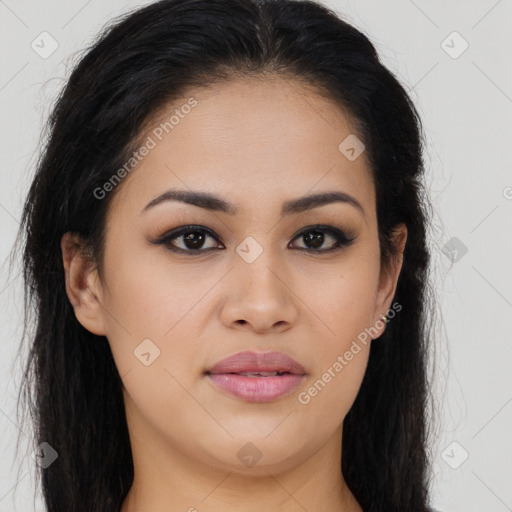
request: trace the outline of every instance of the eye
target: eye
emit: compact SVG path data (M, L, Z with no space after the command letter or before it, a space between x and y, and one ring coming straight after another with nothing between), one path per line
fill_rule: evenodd
M170 251L181 253L198 253L225 248L219 241L218 237L209 229L203 226L195 225L186 225L171 231L151 242L157 245L165 245ZM298 248L307 252L322 253L329 252L350 245L357 236L349 237L341 230L331 226L319 225L314 225L305 228L291 239L296 240L301 238L306 247ZM205 248L205 241L210 238L218 243ZM328 248L321 248L329 238L332 240Z
M319 225L314 225L302 230L293 240L301 239L306 246L306 248L298 248L301 250L309 250L307 252L324 253L339 249L352 243L356 236L349 237L342 231L331 226ZM335 241L327 248L321 248L329 238Z
M169 232L153 242L158 245L164 245L172 251L184 253L198 252L204 252L212 250L219 247L212 246L204 248L205 241L208 237L214 240L219 240L210 229L201 226L190 225L184 226ZM177 240L177 246L175 243Z

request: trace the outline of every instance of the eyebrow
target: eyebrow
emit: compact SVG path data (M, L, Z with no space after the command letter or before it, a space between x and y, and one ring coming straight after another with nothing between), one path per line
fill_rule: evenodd
M171 189L158 196L149 202L142 210L141 214L154 207L162 203L169 201L177 201L196 206L212 211L222 212L231 215L236 215L238 209L231 203L217 196L206 192L182 190ZM365 216L365 212L360 202L348 193L337 191L329 191L306 196L284 202L281 211L281 216L286 216L292 214L297 214L318 207L337 202L349 204L356 208Z

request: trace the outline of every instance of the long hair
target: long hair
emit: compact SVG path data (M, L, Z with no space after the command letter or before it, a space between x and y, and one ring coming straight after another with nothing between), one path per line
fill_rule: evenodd
M94 193L122 166L140 144L142 128L160 109L193 87L207 86L239 77L260 77L270 73L311 84L346 111L357 124L358 135L364 143L375 187L381 265L387 265L396 254L391 235L395 225L404 221L409 232L394 300L401 307L378 341L372 342L367 369L357 397L344 421L341 468L346 482L365 511L420 512L428 510L429 490L428 420L429 386L426 372L429 341L426 316L429 303L429 252L425 241L429 218L423 178L423 134L419 115L403 86L383 64L369 39L328 7L309 0L162 0L126 14L105 28L93 45L84 52L58 97L48 122L48 133L24 206L18 241L23 237L23 268L26 327L32 310L36 315L32 334L22 333L30 342L19 399L30 411L34 425L35 444L48 443L58 454L58 460L38 473L47 512L104 512L118 511L133 481L134 471L122 393L122 384L106 337L92 334L78 322L66 294L60 240L68 230L81 234L101 273L106 214L115 191L99 201Z

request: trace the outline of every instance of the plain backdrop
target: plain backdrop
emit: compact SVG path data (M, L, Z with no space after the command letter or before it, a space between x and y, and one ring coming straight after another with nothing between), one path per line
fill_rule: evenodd
M512 271L512 184L511 147L512 95L511 40L512 2L504 0L425 1L332 0L324 2L371 38L382 59L407 88L419 110L428 139L425 149L426 181L435 211L430 237L439 318L433 320L435 339L432 355L433 383L439 409L438 437L431 447L434 462L432 470L434 507L443 512L499 512L512 510L512 428ZM0 284L0 384L0 511L44 511L40 497L33 499L35 486L30 431L24 430L20 438L27 446L18 459L13 458L19 428L15 409L20 377L13 360L20 342L22 304L20 267L15 265L9 273L8 258L16 234L22 205L34 168L41 130L59 89L63 86L80 50L84 49L108 20L146 2L85 0L0 0L0 157L0 252L2 274Z

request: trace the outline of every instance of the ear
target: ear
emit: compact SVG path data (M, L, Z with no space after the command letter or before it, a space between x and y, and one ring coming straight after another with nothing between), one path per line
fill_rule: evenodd
M390 261L382 267L380 275L374 314L375 314L372 325L375 330L379 331L377 335L371 337L374 339L378 338L385 330L385 322L381 319L381 315L385 314L390 308L392 300L395 294L398 280L403 262L403 254L405 247L407 236L407 229L405 224L401 223L394 228L392 236L393 242L397 252L396 257L391 257ZM384 324L380 329L376 326Z
M86 254L81 237L77 233L66 232L61 239L61 248L65 275L66 293L74 309L76 317L84 328L97 335L105 335L104 310L100 302L101 294L101 285L95 264Z

